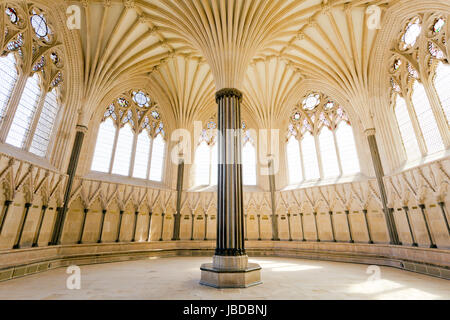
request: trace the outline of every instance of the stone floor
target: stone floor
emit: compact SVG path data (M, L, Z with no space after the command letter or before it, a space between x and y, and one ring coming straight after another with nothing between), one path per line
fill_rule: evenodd
M355 264L285 258L254 258L249 261L259 263L262 267L262 285L246 289L216 289L199 285L200 273L200 264L212 261L206 257L178 257L174 258L158 258L136 261L84 266L81 267L81 290L70 290L66 288L66 281L69 276L64 267L39 274L0 283L0 299L210 299L385 299L450 299L450 281L387 267L380 267L378 274L376 267Z

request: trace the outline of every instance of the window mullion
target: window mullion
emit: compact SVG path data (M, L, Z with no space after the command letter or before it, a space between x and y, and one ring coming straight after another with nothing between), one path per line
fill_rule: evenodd
M30 127L28 131L28 134L25 141L24 148L25 150L29 151L38 123L41 112L42 112L47 93L43 93L41 90L41 93L35 113L34 113L32 122Z
M28 77L21 73L18 78L17 82L11 94L6 110L5 116L1 125L0 134L0 141L4 143L7 137L14 118L15 113L23 93Z
M150 176L151 163L153 150L153 145L154 139L152 136L150 139L150 146L148 158L148 162L147 175L147 180L149 180Z
M319 167L320 179L324 179L325 176L324 173L322 159L320 149L320 143L318 138L318 134L315 134L314 137L315 147L317 158L318 165Z
M110 165L108 172L110 175L112 172L112 170L115 159L115 157L117 146L118 141L119 133L121 129L119 125L118 125L115 131L115 135L113 148L111 156Z
M296 139L299 145L300 156L300 160L302 172L302 181L305 181L305 170L304 166L303 151L301 140L298 140Z
M427 149L425 141L420 127L414 107L411 99L411 95L407 95L405 99L407 106L408 111L416 137L422 156L425 156L427 153Z
M130 161L129 176L132 177L133 177L134 169L136 154L137 143L138 137L138 133L136 132L134 132L133 143L131 157Z
M342 161L340 156L339 147L337 141L336 132L336 128L333 129L335 130L332 130L333 137L335 148L336 155L337 157L340 174L341 177L343 174Z

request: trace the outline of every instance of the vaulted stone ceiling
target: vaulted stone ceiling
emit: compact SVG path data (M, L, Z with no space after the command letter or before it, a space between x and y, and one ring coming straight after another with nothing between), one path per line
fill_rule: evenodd
M279 118L297 102L295 92L302 80L316 79L341 92L348 98L350 106L363 117L362 122L368 124L371 120L367 108L370 98L367 94L371 66L370 59L378 30L369 30L366 26L366 8L373 4L386 8L399 0L356 1L334 0L284 0L274 1L242 0L238 1L222 0L83 0L82 5L85 22L79 35L84 55L84 80L86 113L91 114L93 109L97 108L102 97L114 87L127 86L133 78L146 77L159 98L161 106L171 110L177 127L187 126L196 116L202 119L215 112L213 91L226 87L235 87L244 91L244 106L261 127L272 127Z

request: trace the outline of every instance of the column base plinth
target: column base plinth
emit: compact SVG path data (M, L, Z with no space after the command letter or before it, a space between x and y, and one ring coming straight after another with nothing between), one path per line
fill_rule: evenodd
M257 285L262 284L261 277L261 267L257 264L252 263L248 264L247 268L243 270L236 270L232 271L220 270L214 268L212 263L208 263L201 266L201 277L200 284L216 288L246 288Z
M213 258L213 263L209 263L201 265L201 277L200 284L217 288L245 288L261 284L261 268L258 264L252 263L248 263L248 258L246 255L242 256L219 256L215 255Z

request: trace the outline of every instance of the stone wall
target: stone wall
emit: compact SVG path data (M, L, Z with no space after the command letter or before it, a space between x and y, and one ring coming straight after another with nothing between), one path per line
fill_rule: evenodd
M282 243L334 245L343 244L366 244L367 248L378 245L389 245L389 238L376 180L369 180L277 191L275 199L276 214L272 216L272 205L269 192L248 192L244 193L245 229L246 239L256 248L263 250L265 245L273 248L272 235L272 219L278 219L278 234ZM76 247L100 242L104 244L118 242L122 244L139 245L149 243L155 248L172 239L174 216L176 212L176 191L86 179L79 177L74 181L62 237L62 246ZM40 251L48 246L54 228L57 209L62 207L67 176L0 153L0 221L1 225L0 244L0 257L18 250ZM385 178L389 204L402 245L395 248L412 248L414 243L426 250L433 244L438 248L437 255L450 249L450 239L448 227L450 201L448 191L450 160L446 158L390 176ZM184 243L192 241L195 245L215 239L216 227L216 194L212 192L184 192L181 200L180 238ZM339 246L329 246L325 251L331 258ZM85 246L83 250L88 252L95 247ZM129 250L135 250L135 246L128 246ZM104 214L103 229L100 223ZM296 244L289 249L296 251Z

